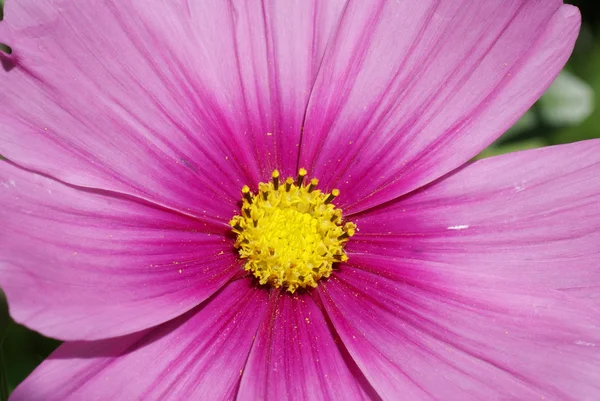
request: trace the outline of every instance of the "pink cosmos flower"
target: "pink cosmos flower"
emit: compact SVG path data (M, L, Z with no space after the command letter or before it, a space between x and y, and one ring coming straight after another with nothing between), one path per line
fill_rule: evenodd
M12 47L12 54L2 54L0 89L0 167L0 283L7 295L13 319L41 333L67 341L13 392L12 400L263 400L600 400L599 259L600 247L600 141L592 141L517 153L469 163L470 159L511 126L553 81L571 53L581 20L577 9L556 0L237 1L209 0L169 1L7 0L0 41ZM274 169L292 178L304 166L326 194L340 189L334 205L343 211L343 222L357 224L356 235L340 240L348 261L333 264L330 276L292 294L271 278L263 286L252 279L229 222L240 210L241 190L256 204ZM247 242L268 240L264 231Z

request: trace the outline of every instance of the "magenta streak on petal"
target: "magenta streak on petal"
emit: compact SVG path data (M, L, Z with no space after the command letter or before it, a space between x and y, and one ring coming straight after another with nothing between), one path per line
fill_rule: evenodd
M421 68L417 71L413 71L398 85L393 85L409 62L411 57L427 34L427 26L432 23L432 19L439 10L440 2L433 4L424 16L424 22L420 24L421 27L411 45L406 57L396 71L392 79L388 84L382 94L382 99L376 104L382 106L387 103L380 116L370 129L377 131L384 123L396 113L400 112L402 104L389 103L391 98L400 100L413 92L419 90L418 83L420 78L427 72L427 68ZM465 84L472 75L475 67L479 64L487 53L496 44L522 8L521 5L514 13L501 27L499 34L484 51L464 76L464 78L456 84L456 89ZM425 112L435 98L442 95L443 86L439 86L434 92L405 124L398 131L404 131L411 128L417 121L418 117ZM424 54L421 64L429 66L433 65L437 57L443 56L445 42L441 40L435 43L435 47ZM448 74L448 76L455 76L461 73L467 60L477 49L478 43L474 42L459 61ZM371 136L364 138L364 142L353 148L360 149L359 145L366 145L375 138ZM452 26L448 25L440 34L442 38L450 33ZM345 171L340 170L336 172L337 181ZM370 121L366 120L360 129L365 130ZM443 107L447 105L445 99L439 102ZM454 19L461 19L462 15L452 17ZM463 7L460 11L466 11L467 7ZM490 24L486 30L494 26Z
M6 16L3 26L8 26L18 40L12 45L20 63L2 81L5 95L2 120L4 137L2 153L15 161L78 185L105 188L139 196L170 207L200 215L208 213L226 220L230 216L237 193L234 180L242 182L240 170L225 167L226 151L207 132L228 129L214 124L209 118L198 119L198 108L177 91L187 89L180 79L182 68L171 67L177 58L158 61L156 48L168 49L144 29L143 18L129 19L127 25L111 7L98 4L99 11L92 6L57 9L51 6L21 2L7 5ZM160 14L162 24L154 24L154 29L170 29L169 22L174 10ZM123 12L138 15L122 3ZM162 33L163 40L173 36ZM209 95L202 97L210 102Z
M169 70L167 75L162 74L160 70L160 60L156 61L149 58L152 63L152 68L162 80L167 81L174 79L179 85L185 98L190 99L193 115L200 116L202 120L213 121L216 127L228 127L228 117L227 113L219 109L218 102L208 88L201 82L197 82L188 72L176 53L170 48L166 46L161 48L165 55L171 63L166 63ZM210 135L206 139L214 141L207 146L198 141L196 132L186 132L186 128L170 116L170 112L162 107L159 100L151 93L147 91L146 95L154 100L162 113L172 124L185 133L186 138L197 148L204 151L203 155L215 166L222 164L222 160L218 160L207 150L213 148L228 147L227 138L220 135ZM120 13L115 5L111 4L113 14L125 32L134 32L136 28L128 25L127 16ZM153 42L161 43L161 39L158 33L142 19L141 23ZM231 157L236 162L242 165L250 163L243 155L233 152ZM228 134L233 137L234 142L243 142L236 129L229 129ZM149 56L143 46L136 41L132 40L138 51L145 56ZM171 151L176 152L176 148L166 140L163 145L169 147ZM130 80L139 85L139 82L130 76ZM210 176L211 170L202 172ZM228 180L233 182L234 178L228 175ZM249 179L246 172L245 179ZM200 169L204 166L195 166ZM193 86L197 86L194 91Z
M368 392L362 386L360 373L356 376L349 365L342 349L335 344L334 335L330 330L323 314L312 298L307 294L293 296L274 290L271 294L269 310L260 327L242 378L237 400L364 400L369 399Z
M207 1L189 3L168 2L149 7L140 0L115 4L91 3L84 6L73 1L40 4L30 0L7 3L5 21L0 22L0 40L9 34L18 64L0 82L1 153L16 163L75 185L109 190L135 196L181 212L198 216L209 215L226 222L235 211L241 185L255 186L277 166L285 174L295 174L302 121L315 76L315 65L319 65L331 32L337 23L344 2L301 1L271 4Z
M71 342L63 345L33 372L16 390L10 400L25 401L136 399L153 400L223 400L235 398L242 370L262 316L266 310L267 294L250 285L250 280L239 280L229 284L202 305L173 320L151 329L123 337L93 342Z
M303 119L311 89L316 78L314 66L320 64L329 37L338 20L344 1L291 1L285 2L271 1L255 2L249 1L237 2L234 7L236 60L240 80L243 84L241 94L247 114L247 134L252 140L253 146L263 177L268 177L274 168L279 168L285 176L296 174L296 165Z
M410 266L415 266L424 277L439 275L469 280L475 285L477 280L488 279L540 288L559 289L588 302L600 310L598 291L600 284L600 247L600 212L597 206L600 202L600 140L592 140L578 143L516 153L477 161L415 192L379 208L354 216L360 230L347 247L352 263L368 258L378 258L377 263L370 263L381 274L400 274Z
M54 338L90 340L118 336L147 328L178 316L197 305L216 291L242 268L226 235L230 231L226 226L210 224L154 206L112 194L74 188L47 177L25 171L5 161L0 163L0 223L4 230L0 238L0 285L7 294L11 314L18 322Z
M386 2L382 11L371 5L363 10L358 2L348 6L334 42L326 56L309 105L301 154L301 164L314 164L325 188L339 187L342 193L339 204L351 212L361 211L416 189L465 162L510 126L537 98L552 81L568 57L576 37L580 19L577 10L558 1L540 2L511 1L505 2L482 1L475 4L448 0L439 2Z
M478 400L483 399L528 399L593 400L600 392L599 373L595 366L600 362L598 326L598 314L554 290L539 290L484 281L476 285L458 280L450 282L441 277L434 284L437 288L422 286L419 280L388 278L347 267L325 284L321 290L325 306L346 347L382 398L389 400L406 399Z

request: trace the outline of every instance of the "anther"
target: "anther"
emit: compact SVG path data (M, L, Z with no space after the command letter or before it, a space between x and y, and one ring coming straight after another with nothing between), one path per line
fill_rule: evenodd
M311 193L315 189L318 184L319 180L315 178L312 178L308 187L308 193Z
M270 189L268 188L270 188L268 184L261 183L260 182L258 187L259 189L259 194L262 194L262 197L264 201L268 200L268 196Z
M251 195L249 187L246 185L244 185L242 189L242 193L244 198L248 201L249 204L252 204L252 195Z
M290 177L289 176L286 180L285 188L286 192L289 192L294 182L292 178Z
M341 209L336 209L330 220L332 222L334 222L340 219L342 214L342 213Z
M339 196L340 192L338 189L333 189L331 193L329 195L324 202L325 204L329 204L330 203L338 196Z
M343 240L349 238L351 235L347 232L345 232L339 236L338 239L339 240Z
M354 235L356 231L356 224L352 223L353 222L347 222L344 227L344 231L347 232L350 237L354 236Z
M272 174L272 178L273 184L275 190L278 190L279 184L279 174L278 170L274 170Z
M307 173L306 169L302 168L300 168L298 174L296 182L296 186L301 187L304 179L307 174Z

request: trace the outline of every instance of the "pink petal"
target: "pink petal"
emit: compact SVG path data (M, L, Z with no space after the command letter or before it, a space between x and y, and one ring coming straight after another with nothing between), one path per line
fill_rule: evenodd
M267 293L249 286L249 280L238 280L228 285L205 305L161 326L124 337L94 342L79 342L65 343L40 366L13 393L11 401L94 400L232 400L235 396L240 378L240 373L248 356L252 342L267 303Z
M241 401L246 400L367 400L373 391L338 340L336 334L331 331L326 320L321 311L309 295L291 296L286 293L279 295L274 290L271 295L269 314L265 318L258 332L247 364L243 374L237 399Z
M261 173L260 180L269 179L273 168L279 168L287 175L296 175L301 132L309 97L330 38L337 24L346 0L321 1L317 0L295 0L287 1L270 0L259 2L251 0L234 2L236 47L239 73L242 84L241 98L246 109L245 122L242 127L252 139L252 146L243 150L253 152Z
M340 2L297 1L292 4L277 2L264 8L258 2L184 1L159 2L150 7L142 0L110 2L45 1L21 0L7 3L4 21L0 22L0 42L6 42L14 49L11 58L14 68L0 69L0 153L16 163L80 186L108 189L135 196L195 215L208 214L224 221L230 218L241 186L262 180L277 166L287 173L296 168L301 126L309 94L330 33L338 19Z
M348 266L320 287L326 310L346 347L375 389L386 400L473 400L597 400L600 396L600 338L599 315L555 290L535 290L483 281L476 286L467 281L448 282L440 278L436 288L413 281L392 280Z
M310 100L304 131L300 161L303 166L314 166L313 174L319 177L325 187L339 187L343 193L338 202L348 211L357 212L390 200L418 188L466 162L513 124L547 88L564 65L572 49L579 30L580 16L577 9L558 0L536 1L519 0L499 1L414 0L390 1L372 2L350 1L322 66Z
M482 280L545 288L560 289L592 303L600 310L600 264L600 179L600 140L582 142L522 152L481 160L461 169L423 189L378 209L354 217L360 231L348 246L353 264L376 266L377 272L417 277L424 282L443 276L455 280L468 280L474 284Z
M27 172L8 163L0 161L0 226L0 285L7 294L11 313L15 320L49 336L70 340L77 339L93 340L126 334L156 325L188 311L211 295L240 270L231 243L224 235L228 227L213 225L113 194L74 188L40 175Z

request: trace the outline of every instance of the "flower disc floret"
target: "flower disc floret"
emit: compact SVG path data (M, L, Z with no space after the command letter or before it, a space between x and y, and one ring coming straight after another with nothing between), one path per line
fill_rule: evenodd
M245 270L252 273L262 285L268 284L274 287L284 287L292 294L299 288L316 287L319 279L331 276L334 263L346 261L348 258L343 249L346 242L355 233L356 225L350 222L344 224L341 209L335 207L332 202L340 193L335 189L328 193L316 189L319 180L313 179L305 185L306 170L301 168L295 181L291 176L281 183L278 170L273 171L271 183L259 183L257 194L253 194L247 185L242 188L242 203L241 214L234 216L230 223L237 236L235 246L241 258L246 260Z

